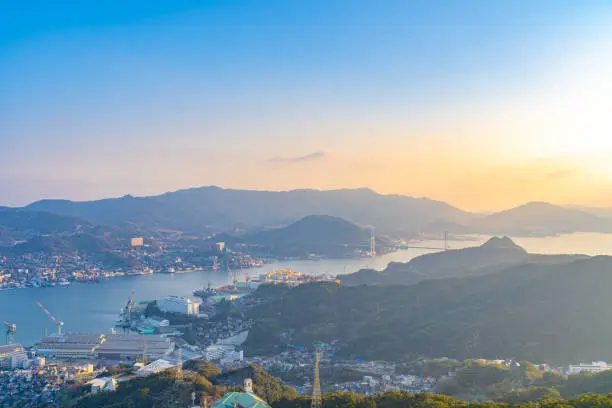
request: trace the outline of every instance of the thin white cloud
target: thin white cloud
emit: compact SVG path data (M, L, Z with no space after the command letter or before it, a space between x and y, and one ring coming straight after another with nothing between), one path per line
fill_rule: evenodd
M295 163L311 161L320 160L326 158L326 153L323 151L316 151L311 153L299 156L287 157L273 157L267 160L273 163Z

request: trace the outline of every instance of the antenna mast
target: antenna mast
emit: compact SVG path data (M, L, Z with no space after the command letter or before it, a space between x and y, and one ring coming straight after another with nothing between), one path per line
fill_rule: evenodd
M176 382L180 384L183 380L183 376L182 367L182 364L183 366L181 349L179 347L178 352L177 364L176 377Z
M143 351L142 360L143 366L146 366L147 364L147 339L145 336L143 340L144 342L143 347Z

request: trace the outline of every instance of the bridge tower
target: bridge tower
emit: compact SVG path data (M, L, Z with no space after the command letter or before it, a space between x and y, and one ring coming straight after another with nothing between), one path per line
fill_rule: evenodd
M375 230L371 229L370 246L370 253L371 257L377 256L376 255L376 243L375 238L374 231Z

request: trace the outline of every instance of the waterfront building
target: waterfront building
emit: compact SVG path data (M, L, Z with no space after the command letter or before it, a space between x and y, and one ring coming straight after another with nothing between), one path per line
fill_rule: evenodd
M157 301L157 308L163 312L168 313L177 313L189 315L199 315L199 310L200 302L186 297L171 296Z
M94 359L96 356L96 352L99 347L105 340L104 334L94 333L66 333L62 334L55 334L44 337L38 345L36 345L35 350L38 355L48 358L69 359Z
M68 359L97 359L111 361L134 361L142 357L145 351L148 358L158 359L170 354L174 349L174 343L167 338L157 335L149 335L145 336L130 334L68 333L45 336L35 348L37 355L49 358Z
M244 383L244 392L231 392L226 394L214 404L211 408L270 408L270 406L253 392L252 384L252 380L247 378Z
M170 340L159 335L147 335L117 334L109 334L105 335L105 341L97 348L97 358L102 360L117 361L135 361L141 358L146 351L146 357L150 359L158 359L171 354L174 349L174 343Z

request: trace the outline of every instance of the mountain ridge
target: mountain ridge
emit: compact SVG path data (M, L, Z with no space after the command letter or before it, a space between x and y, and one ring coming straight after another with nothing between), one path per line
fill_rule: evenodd
M119 224L130 222L172 229L195 229L199 232L227 232L235 230L249 231L257 228L283 225L312 214L323 214L340 217L359 225L372 225L390 235L409 235L417 233L429 221L439 218L447 218L465 221L473 216L444 202L406 196L382 195L369 189L315 190L265 191L226 189L214 186L180 190L149 197L126 197L80 202L60 200L43 200L32 203L24 208L53 212L64 215L70 215L105 224Z
M378 233L398 238L414 237L422 233L447 231L453 233L467 234L472 233L503 235L544 236L576 232L597 232L612 233L612 217L607 217L584 210L542 202L529 202L519 206L490 214L478 214L462 210L442 201L395 194L380 194L369 188L327 190L301 189L279 191L228 189L215 186L206 186L178 190L157 195L141 197L127 196L88 201L48 200L35 201L22 209L37 210L81 218L90 222L117 226L132 224L145 228L173 229L196 233L245 232L285 225L312 214L322 214L339 217L356 224L375 227Z

